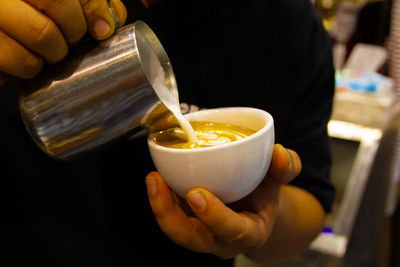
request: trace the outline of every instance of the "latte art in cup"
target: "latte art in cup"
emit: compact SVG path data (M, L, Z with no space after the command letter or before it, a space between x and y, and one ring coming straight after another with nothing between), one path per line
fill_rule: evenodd
M229 124L201 121L191 121L190 123L193 128L198 140L197 142L190 142L185 131L178 127L170 128L166 130L158 131L153 133L152 137L155 143L162 146L171 148L190 149L201 148L221 145L239 140L247 137L255 133L255 131L251 129L239 126Z
M231 203L244 197L254 190L262 181L269 168L273 153L274 135L274 125L272 116L265 111L259 109L244 107L231 107L227 108L208 109L187 114L184 116L193 126L199 145L188 143L185 133L179 128L174 128L177 124L164 128L157 127L158 131L154 129L147 138L150 153L156 168L170 188L181 197L185 198L191 189L200 187L209 190L225 203Z

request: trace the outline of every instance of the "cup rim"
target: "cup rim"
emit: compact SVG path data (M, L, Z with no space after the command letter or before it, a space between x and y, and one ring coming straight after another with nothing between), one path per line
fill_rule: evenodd
M194 116L200 113L214 113L216 112L243 110L243 112L251 112L263 115L265 119L265 125L260 129L253 134L245 138L228 143L215 146L196 148L175 148L165 147L158 144L154 142L151 134L148 138L148 145L158 150L171 152L178 153L198 153L219 150L227 149L232 147L239 146L254 139L258 138L266 132L273 128L274 123L272 115L265 111L261 109L249 107L223 107L221 108L205 109L184 115L190 120L189 118Z

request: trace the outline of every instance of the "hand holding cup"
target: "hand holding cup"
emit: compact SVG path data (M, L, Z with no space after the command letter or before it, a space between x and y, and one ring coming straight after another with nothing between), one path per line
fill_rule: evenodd
M257 188L244 198L229 205L224 204L218 197L211 192L203 188L192 188L186 196L186 201L178 196L172 191L159 173L155 172L150 173L146 178L149 199L153 212L160 227L172 241L188 249L203 253L210 253L224 259L231 258L242 253L251 253L259 250L268 243L279 211L279 198L282 186L289 182L301 172L301 162L297 153L276 143L273 149L273 155L269 171ZM187 205L191 206L189 212Z

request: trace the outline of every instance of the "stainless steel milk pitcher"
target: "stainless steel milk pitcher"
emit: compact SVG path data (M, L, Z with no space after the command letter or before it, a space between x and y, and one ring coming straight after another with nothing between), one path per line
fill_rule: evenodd
M158 39L150 28L143 21L138 21L118 29L112 37L102 42L93 41L84 43L72 49L67 57L61 62L54 65L48 65L36 78L26 81L24 86L21 90L19 105L22 118L31 136L42 150L55 158L66 159L101 146L119 137L128 135L142 129L143 117L148 116L156 106L160 115L159 98L153 88L152 84L154 72L152 62L156 58L163 69L165 86L173 93L177 94L176 82L170 62L166 53Z

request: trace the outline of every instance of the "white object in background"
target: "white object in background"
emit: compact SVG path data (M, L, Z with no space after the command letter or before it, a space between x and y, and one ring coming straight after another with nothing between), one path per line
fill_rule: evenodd
M354 46L348 59L345 64L344 68L349 69L353 71L366 72L377 72L383 65L387 60L388 56L388 52L384 47L380 46L360 43L359 43Z

